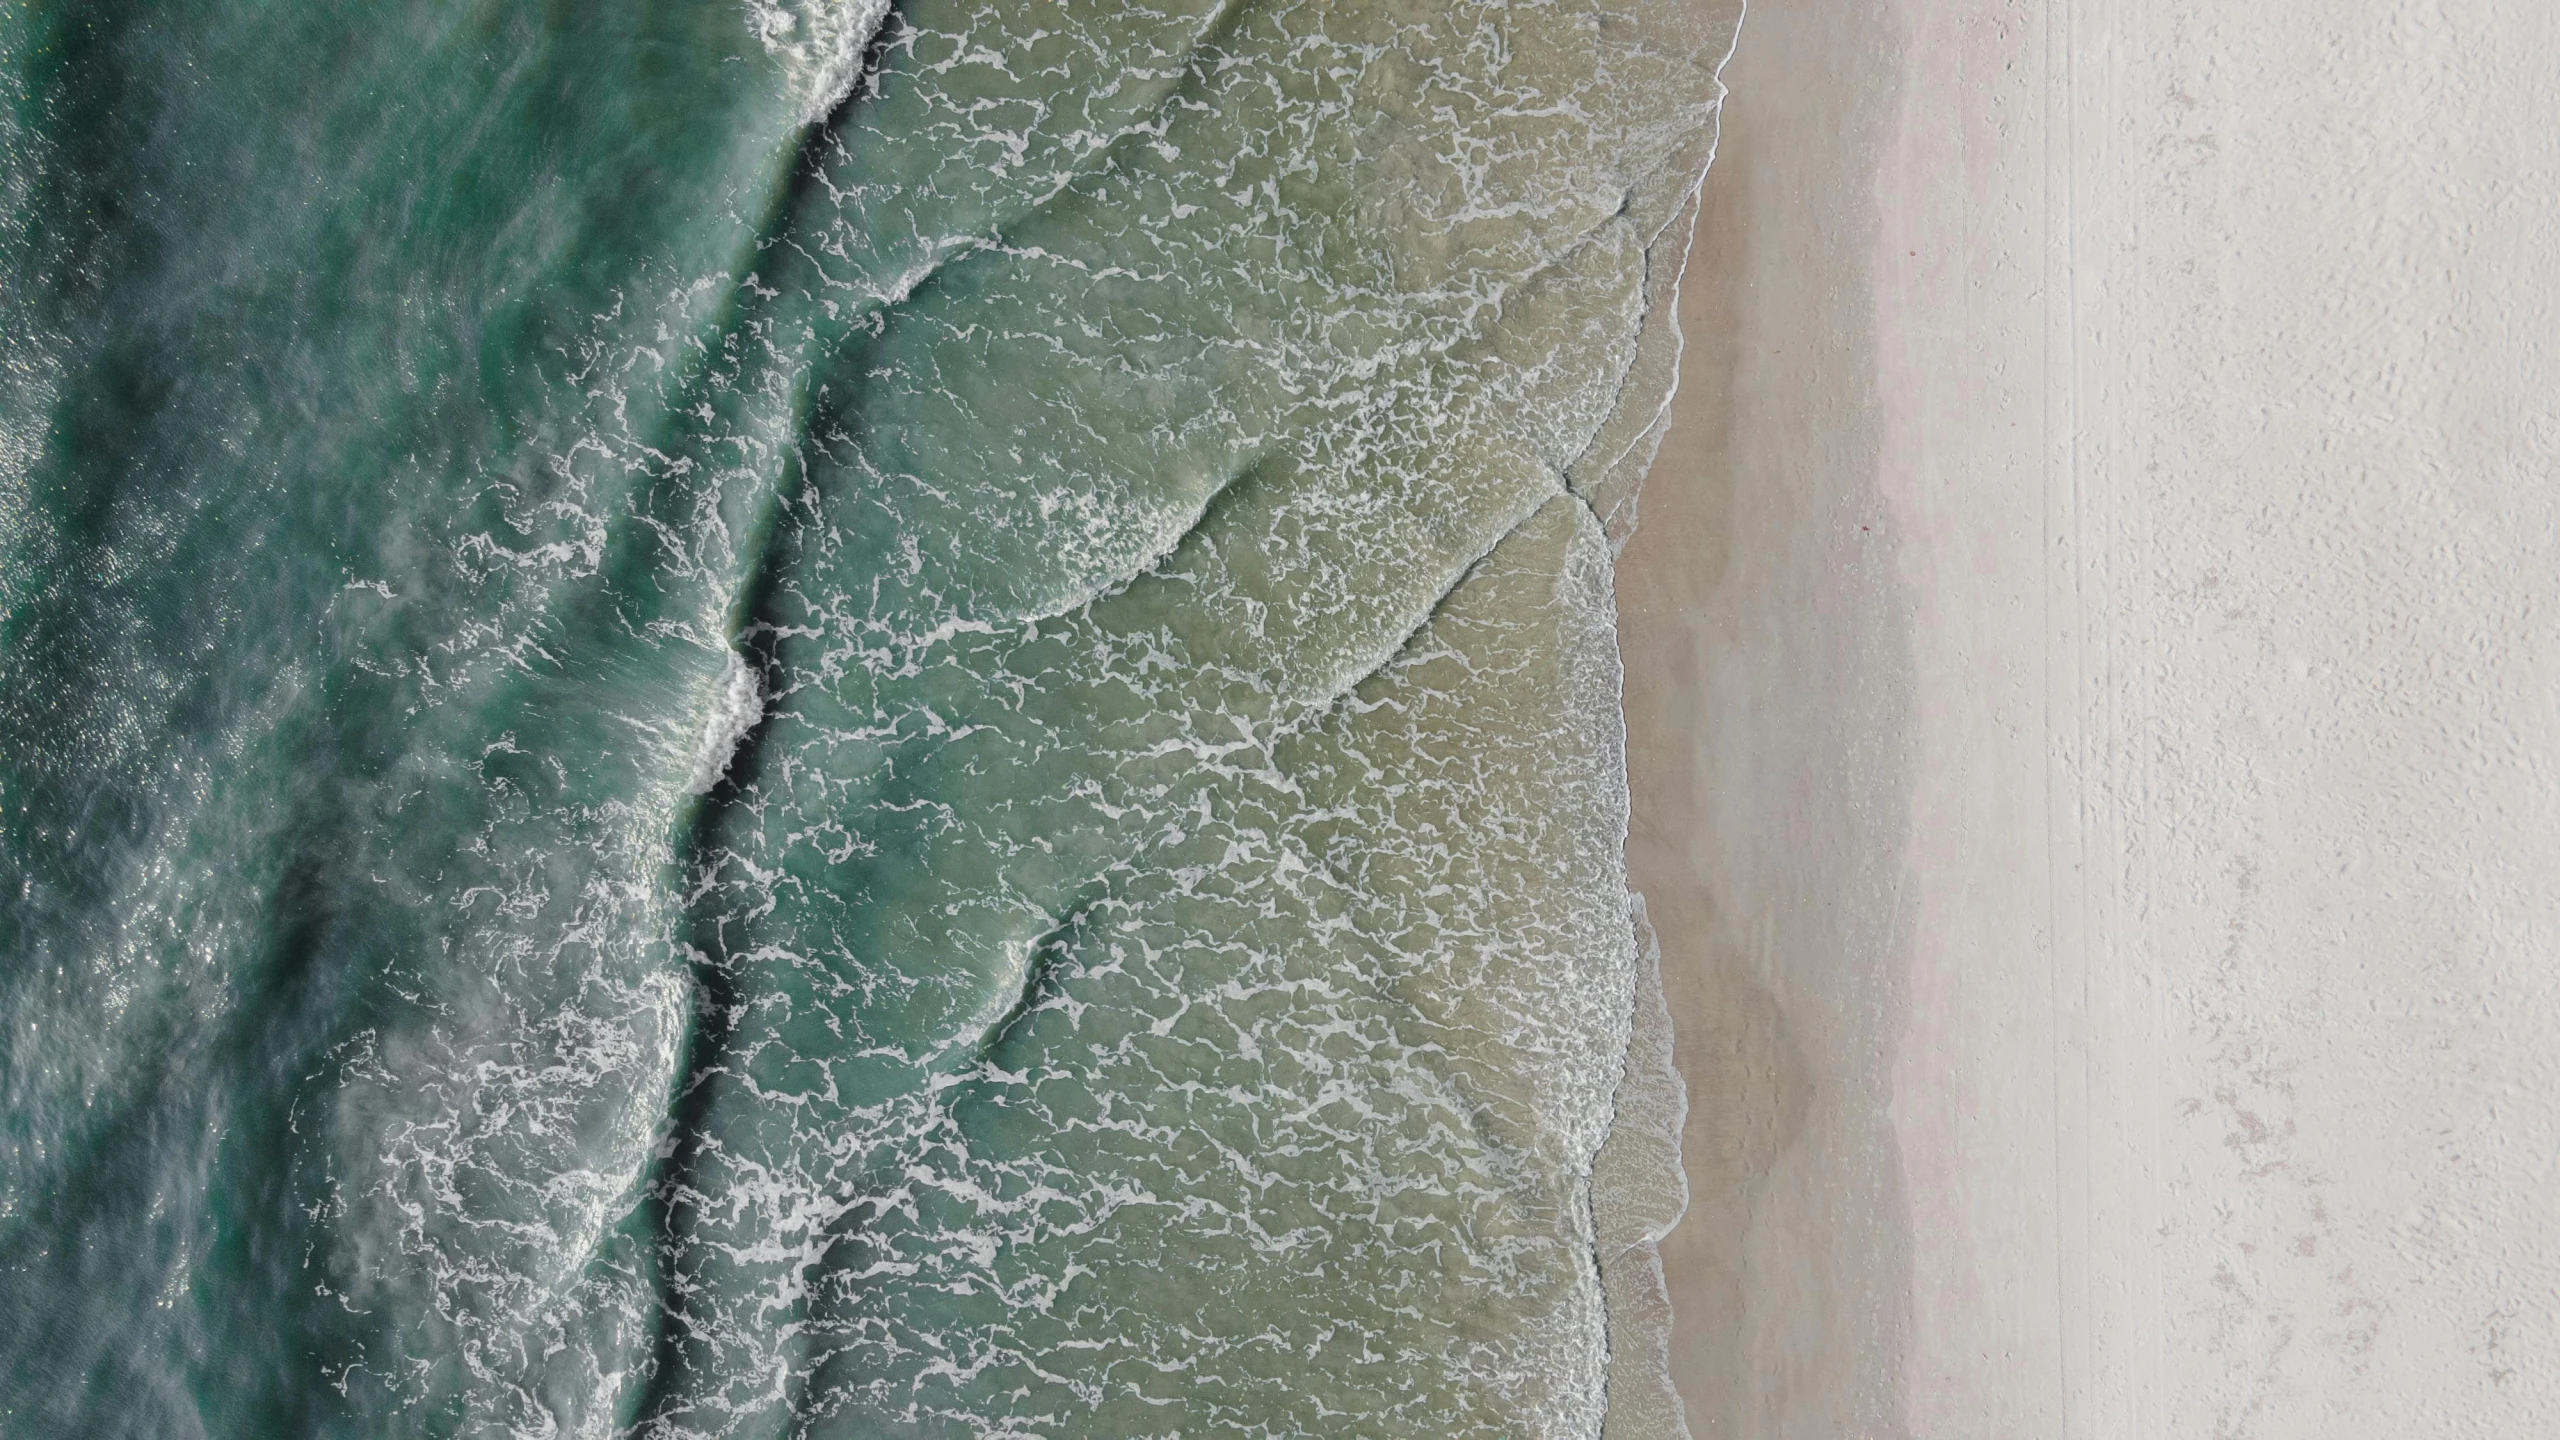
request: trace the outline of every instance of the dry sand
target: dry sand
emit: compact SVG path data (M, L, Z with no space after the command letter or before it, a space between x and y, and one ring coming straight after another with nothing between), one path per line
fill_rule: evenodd
M1677 411L1619 575L1635 809L1629 866L1656 923L1692 1111L1684 1139L1693 1208L1667 1242L1675 1376L1700 1437L2368 1437L2560 1435L2560 763L2560 251L2560 15L2493 1L1758 0L1725 77L1732 90L1680 309L1689 346Z

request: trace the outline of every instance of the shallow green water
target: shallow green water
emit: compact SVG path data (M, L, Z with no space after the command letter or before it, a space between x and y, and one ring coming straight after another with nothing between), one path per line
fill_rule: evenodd
M1665 380L1659 311L1730 39L1674 5L974 0L332 6L172 0L0 14L0 1432L38 1436L1594 1434L1610 1350L1587 1177L1612 1113L1633 992L1607 526Z

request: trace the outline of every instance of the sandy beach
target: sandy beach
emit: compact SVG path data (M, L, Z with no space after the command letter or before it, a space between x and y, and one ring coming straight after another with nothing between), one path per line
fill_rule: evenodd
M2560 362L2545 337L2558 285L2546 253L2560 154L2553 17L2485 4L2175 4L1760 0L1744 25L1680 309L1687 345L1677 409L1618 575L1634 801L1629 867L1659 933L1689 1113L1690 1212L1666 1242L1676 1383L1700 1437L2362 1437L2560 1433L2559 1242L2547 1217L2560 1117L2550 945L2560 930L2560 767L2554 767Z

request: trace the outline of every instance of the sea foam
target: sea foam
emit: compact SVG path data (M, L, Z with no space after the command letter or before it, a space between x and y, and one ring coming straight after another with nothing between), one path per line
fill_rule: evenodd
M687 795L703 795L714 789L730 766L740 744L763 719L765 703L762 685L754 667L733 649L726 654L684 790Z

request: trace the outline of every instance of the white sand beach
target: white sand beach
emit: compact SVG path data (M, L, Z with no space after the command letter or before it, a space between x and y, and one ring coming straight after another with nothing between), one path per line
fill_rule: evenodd
M1619 575L1635 805L1629 864L1657 926L1689 1095L1690 1214L1664 1245L1687 1423L1699 1437L2395 1437L2559 1434L2560 896L2560 381L2559 12L2484 0L2278 0L2252 7L2122 0L1757 0L1725 77L1732 93L1680 307L1688 344L1679 407Z

